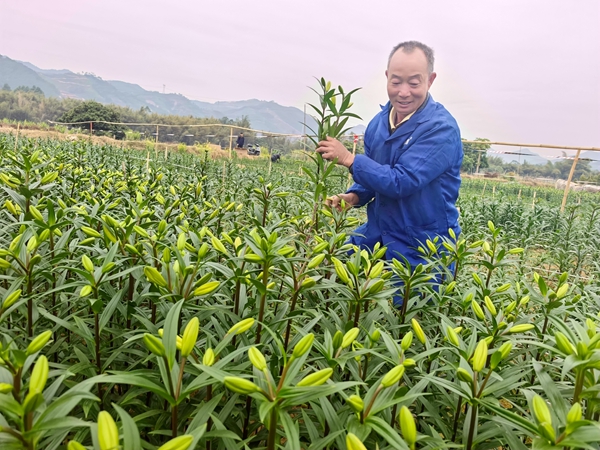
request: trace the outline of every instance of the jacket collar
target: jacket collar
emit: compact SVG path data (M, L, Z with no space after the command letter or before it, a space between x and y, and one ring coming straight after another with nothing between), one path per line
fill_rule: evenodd
M427 97L423 104L417 109L411 118L400 126L394 133L390 134L386 140L390 139L394 139L400 136L403 136L413 131L420 124L429 120L434 112L436 103L430 94L428 93ZM380 106L382 110L381 115L386 130L389 134L389 115L391 104L389 101L384 106Z

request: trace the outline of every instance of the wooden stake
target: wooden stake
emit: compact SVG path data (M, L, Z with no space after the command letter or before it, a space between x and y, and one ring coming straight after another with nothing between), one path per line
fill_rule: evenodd
M570 186L572 179L581 151L581 149L578 149L571 168L570 171L566 184L565 188L561 205L561 210L559 211L563 212L565 208L569 191L570 190Z
M496 187L494 184L492 191L492 196L493 198L495 197L495 193Z
M483 198L486 188L487 184L487 180L486 182L485 180L483 189L482 191L482 195L481 195Z
M225 184L226 172L226 163L227 162L223 161L222 178L222 182L223 186Z
M521 197L521 189L520 187L518 194L518 198L520 201Z
M17 152L18 144L20 129L20 121L17 126L17 130L15 142L15 147L14 151L15 153Z
M150 153L149 149L147 152L147 156L146 167L147 171L149 172Z
M536 192L535 190L533 194L532 209L535 207Z
M229 159L233 158L232 157L232 151L233 133L233 127L231 127L230 130L230 135L229 152Z

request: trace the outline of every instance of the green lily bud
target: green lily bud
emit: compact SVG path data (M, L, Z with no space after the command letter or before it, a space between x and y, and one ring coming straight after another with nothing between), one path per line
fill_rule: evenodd
M478 344L474 352L472 359L472 367L475 372L481 372L485 366L487 357L488 349L488 345L485 340L481 340Z
M150 282L154 284L165 288L168 286L166 281L160 272L154 267L146 266L144 269L144 273L146 277Z
M457 378L462 381L470 384L473 382L473 378L469 372L466 369L462 368L458 368L457 371Z
M351 345L356 339L357 338L360 331L358 327L354 327L348 331L344 334L341 346L341 348L345 348Z
M314 333L308 333L298 342L294 348L292 355L294 358L298 358L305 354L305 353L309 351L313 344L314 338Z
M509 283L505 283L496 289L497 294L498 293L501 293L507 291L511 286L511 284Z
M135 231L135 233L142 237L147 238L149 237L149 235L147 231L141 227L137 225L134 225L133 227L133 231Z
M211 236L211 243L213 247L216 250L221 253L225 255L229 254L228 253L227 250L224 245L218 238L213 236L212 238Z
M242 333L243 333L251 328L255 321L254 318L247 318L235 324L228 330L227 334L234 334L238 335Z
M301 288L306 289L308 289L316 285L316 281L311 277L307 277L302 281L301 286Z
M341 261L334 257L331 258L331 259L334 265L334 268L338 277L343 283L348 284L349 284L350 280L346 269L344 265Z
M381 385L383 388L387 388L397 383L402 377L404 374L406 368L402 365L398 365L392 369L382 378Z
M567 424L571 424L575 422L580 421L582 418L582 408L580 403L577 402L573 404L567 415Z
M312 269L318 267L323 261L326 255L325 256L324 252L313 257L307 265L307 269Z
M381 333L379 329L375 329L371 335L370 336L370 340L374 343L378 342L381 336Z
M87 226L82 226L81 229L82 232L88 236L94 238L101 238L101 236L99 232L92 228Z
M461 344L460 343L458 335L451 326L447 326L447 336L450 343L457 347Z
M348 433L347 437L346 438L346 444L347 450L367 450L363 443L360 440L357 436L352 433Z
M197 339L199 331L199 321L197 317L193 317L188 323L185 329L182 338L181 356L188 357L192 352L195 346Z
M370 287L368 291L369 296L370 295L374 295L382 291L385 284L385 280L381 279L379 279L373 283Z
M540 423L547 423L551 424L552 422L550 411L546 402L542 397L536 394L533 398L532 405L533 412L536 419Z
M308 387L319 386L325 383L330 378L333 373L333 368L327 368L318 371L309 375L308 375L298 382L296 386L301 387Z
M83 287L80 292L80 297L85 297L91 294L93 290L93 288L91 285L87 285Z
M27 356L34 354L41 350L47 343L52 335L52 330L47 330L39 335L31 341L27 348L26 353Z
M10 308L16 301L18 301L22 293L22 290L16 290L7 296L2 305L3 308L6 309Z
M46 357L42 354L37 360L31 375L29 385L29 394L41 394L43 391L46 384L48 378L49 368L48 362Z
M248 351L248 354L250 361L255 368L262 372L267 368L266 360L263 354L255 346L251 346Z
M8 383L0 383L0 394L7 394L13 391L13 385Z
M193 442L194 438L192 435L182 435L177 437L170 440L159 448L158 450L187 450Z
M329 243L325 241L324 241L322 242L321 242L315 246L312 252L313 254L321 252L329 247Z
M411 318L411 324L415 335L419 341L424 345L426 341L426 337L424 333L422 328L417 320L413 318L412 320Z
M471 305L473 311L478 319L483 320L485 319L485 315L482 308L481 307L475 300L472 300Z
M579 341L576 346L577 356L584 358L588 355L589 351L588 347L583 341Z
M176 346L177 350L181 350L182 348L182 340L181 336L177 335L176 336ZM161 339L163 338L163 335L164 331L162 328L158 330L158 334Z
M382 272L384 267L384 261L380 261L374 265L371 269L369 273L369 278L373 279L378 277Z
M212 348L208 348L205 353L203 357L202 364L206 366L211 366L214 364L215 360L215 354L213 349Z
M411 345L413 340L413 333L414 332L410 331L406 333L401 341L401 347L402 351L406 352Z
M511 313L516 307L517 306L517 302L516 301L512 301L505 309L505 314L507 315Z
M231 377L229 376L224 378L224 384L226 388L236 393L248 395L256 392L260 392L261 390L256 384L249 380L243 378L237 377Z
M333 337L332 342L333 340L333 346L334 350L337 350L342 344L344 334L339 330L337 330Z
M562 299L567 293L569 288L569 284L567 283L565 283L561 285L556 292L556 295L557 299Z
M361 397L357 395L350 395L352 396L348 397L347 402L353 410L354 412L359 413L363 411L364 407L364 403Z
M491 358L490 363L490 368L495 371L500 362L506 358L512 349L512 342L505 342L499 349L494 352Z
M414 449L417 438L417 433L415 421L413 416L409 409L405 406L402 406L400 412L400 426L402 433L404 439L411 449Z
M530 298L530 296L524 296L519 302L519 306L523 306L527 304L529 302Z
M162 340L153 335L149 334L150 333L145 333L143 337L143 341L145 345L148 349L150 351L157 356L164 357L166 353Z
M69 443L67 446L67 450L86 450L86 449L83 445L76 441L73 440L69 442Z
M11 267L12 266L11 263L4 259L0 258L0 269L6 269Z
M82 263L84 267L88 272L93 273L94 271L94 266L91 260L88 256L84 255L82 257Z
M213 281L205 283L201 286L197 287L194 291L194 295L197 296L201 296L206 295L213 292L220 286L220 282L218 281Z
M516 325L512 327L508 330L508 333L514 334L516 333L520 333L529 331L534 328L535 328L535 325L531 324L519 324L521 325Z
M32 236L29 240L27 244L26 248L29 253L33 253L38 246L39 244L37 240L36 236Z
M119 450L119 435L117 425L109 413L105 411L101 411L98 416L98 438L100 450Z
M496 316L497 315L497 311L490 297L489 296L485 296L484 300L486 307L488 310L492 315L492 316Z
M402 363L405 368L410 368L415 366L416 365L416 361L415 360L411 358L407 358Z
M33 217L35 219L39 221L44 221L43 217L41 213L35 206L31 205L29 207L29 211Z

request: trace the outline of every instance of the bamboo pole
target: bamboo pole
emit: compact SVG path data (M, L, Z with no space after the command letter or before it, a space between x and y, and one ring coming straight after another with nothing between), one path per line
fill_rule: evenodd
M535 205L536 196L537 192L535 191L534 190L532 204L532 209L534 209Z
M17 151L19 138L20 128L20 121L17 125L17 130L15 142L15 147L14 152L16 153Z
M575 170L581 151L581 149L578 149L571 168L566 184L561 205L561 210L559 211L563 212L564 211L567 200L568 195L570 188L570 186Z
M231 127L230 130L230 134L229 151L229 159L233 158L232 157L232 152L233 134L233 127Z
M516 143L500 142L484 141L480 141L462 140L463 143L479 144L492 145L500 145L511 146L526 147L549 148L556 149L575 150L579 150L600 151L600 147L585 147L563 146L547 144L532 144Z

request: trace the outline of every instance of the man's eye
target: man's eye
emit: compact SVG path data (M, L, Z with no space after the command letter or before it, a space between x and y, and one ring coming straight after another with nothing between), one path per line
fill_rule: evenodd
M413 87L418 87L419 85L419 83L410 83L410 86Z

